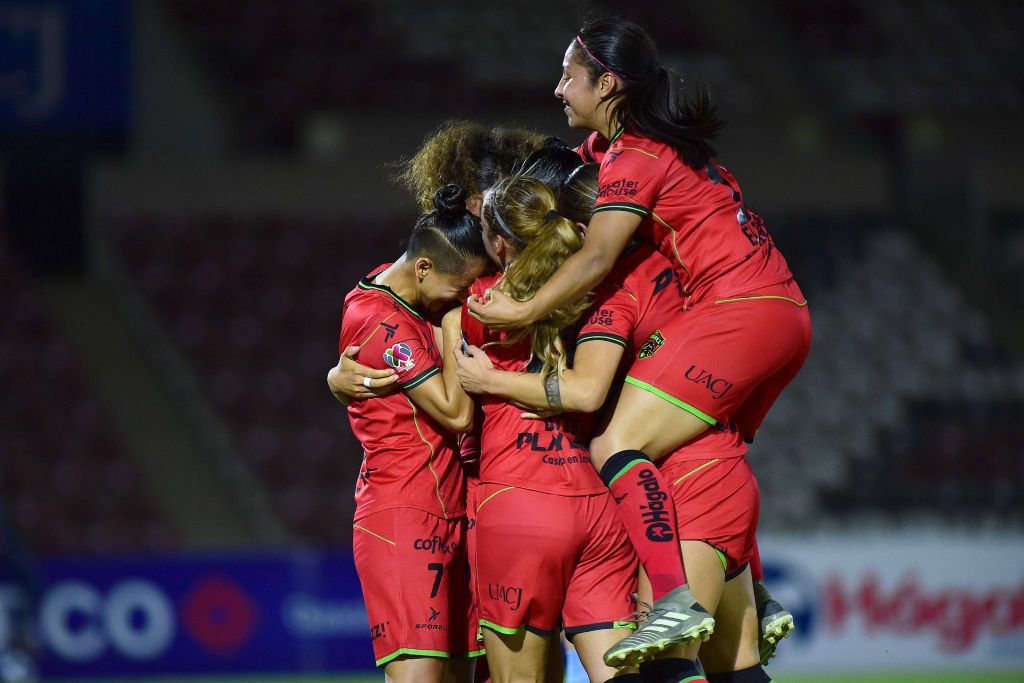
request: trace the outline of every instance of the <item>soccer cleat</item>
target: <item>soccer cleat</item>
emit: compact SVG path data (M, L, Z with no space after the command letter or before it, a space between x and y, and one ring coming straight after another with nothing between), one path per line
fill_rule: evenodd
M770 598L758 605L759 633L759 650L762 666L767 665L770 659L775 656L775 652L779 642L788 636L796 628L792 614L779 603Z
M707 640L714 631L714 618L694 598L686 584L657 599L639 624L636 631L609 649L604 655L606 665L618 668L629 666L635 667L670 647L696 640Z

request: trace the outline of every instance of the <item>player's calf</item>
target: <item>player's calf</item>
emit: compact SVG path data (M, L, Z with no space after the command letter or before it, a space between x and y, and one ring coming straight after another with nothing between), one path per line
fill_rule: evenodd
M793 615L771 596L763 580L758 580L753 583L757 610L759 633L759 639L758 643L761 665L767 665L770 659L775 656L777 646L782 639L788 637L795 627Z

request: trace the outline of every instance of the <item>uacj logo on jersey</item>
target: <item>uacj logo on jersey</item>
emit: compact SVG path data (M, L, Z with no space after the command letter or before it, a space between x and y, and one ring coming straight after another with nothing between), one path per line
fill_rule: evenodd
M401 372L411 369L415 366L412 357L412 351L406 343L400 342L387 349L384 353L384 361L391 367Z
M638 355L638 359L644 359L654 355L659 348L663 345L665 340L660 331L654 331L649 339L642 346Z

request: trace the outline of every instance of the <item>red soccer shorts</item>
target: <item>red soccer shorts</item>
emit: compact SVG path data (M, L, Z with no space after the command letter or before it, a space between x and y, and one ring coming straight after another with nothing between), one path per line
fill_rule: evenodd
M672 490L677 516L679 539L704 541L721 553L727 579L742 571L751 558L759 515L759 491L755 476L744 457L681 459L671 456L659 463L659 468Z
M485 482L477 488L477 543L481 625L503 634L513 634L524 628L540 635L551 635L563 624L568 638L579 632L633 626L622 621L634 610L631 594L635 591L638 567L636 556L618 516L610 493L582 496L563 496Z
M811 325L805 299L795 283L791 281L738 296L700 303L665 322L642 347L626 378L626 382L651 392L713 425L732 420L745 440L751 441L769 409L803 364L810 348Z
M478 646L476 616L471 609L470 587L466 579L465 519L446 520L413 508L394 508L380 511L360 518L354 523L353 546L355 562L367 610L376 665L380 667L402 655L448 658L483 654L482 647Z

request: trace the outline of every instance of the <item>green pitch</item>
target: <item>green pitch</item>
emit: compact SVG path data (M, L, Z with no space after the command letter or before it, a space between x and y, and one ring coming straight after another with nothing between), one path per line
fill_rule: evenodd
M778 683L1024 683L1024 671L1020 672L986 673L929 674L925 673L871 674L841 676L829 675L783 675L773 679ZM302 676L248 676L213 677L205 677L191 679L173 678L122 678L106 680L89 679L88 683L283 683L380 683L384 680L382 675L346 677ZM79 683L71 680L53 682L56 683Z
M772 679L778 683L927 683L1024 683L1024 672L1014 673L975 673L966 672L954 674L914 674L910 673L845 676L812 676L806 675L784 676Z

